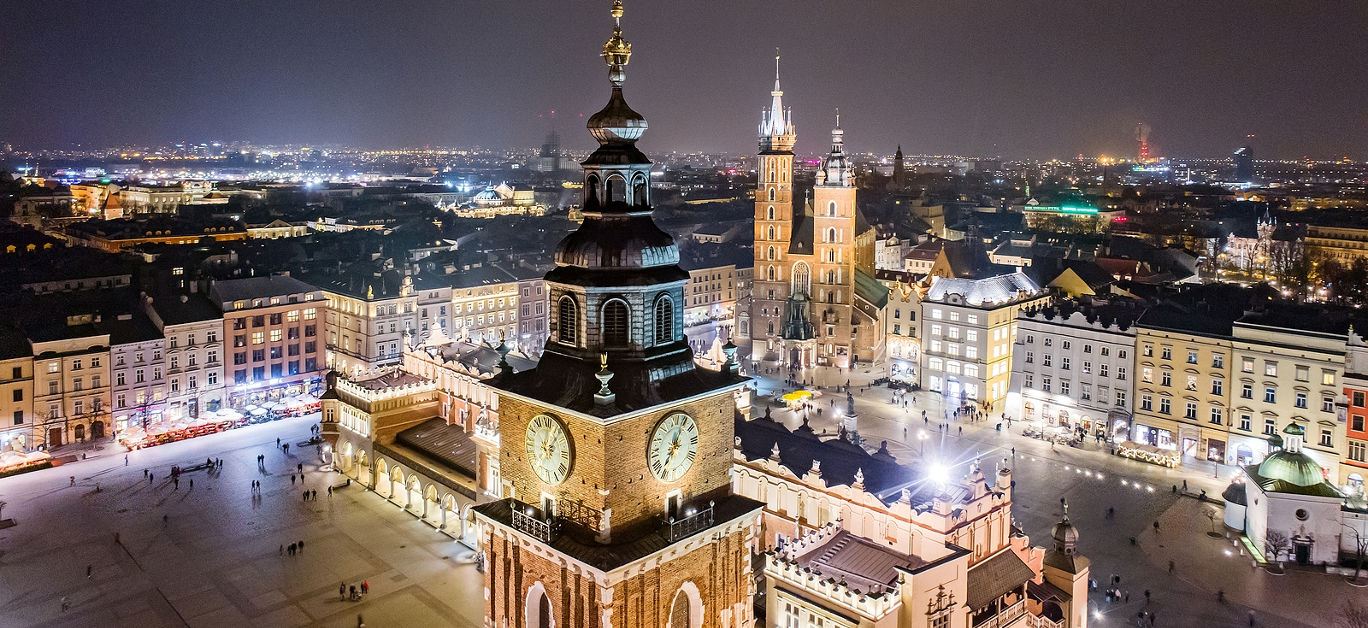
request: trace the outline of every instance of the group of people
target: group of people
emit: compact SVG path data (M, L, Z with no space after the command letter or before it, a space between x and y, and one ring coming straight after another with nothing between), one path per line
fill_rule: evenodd
M279 552L282 557L288 552L291 557L302 553L305 541L301 540L296 542L293 542L287 546L281 544Z
M345 601L349 599L353 601L358 601L369 592L369 587L368 580L364 580L360 585L348 585L342 582L339 586L339 596L340 600Z

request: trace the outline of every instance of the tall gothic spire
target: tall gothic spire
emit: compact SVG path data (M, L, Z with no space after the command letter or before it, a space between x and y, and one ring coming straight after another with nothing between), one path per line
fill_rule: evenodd
M774 87L771 93L772 99L770 108L762 111L762 118L759 128L760 148L761 152L791 152L796 141L796 133L792 120L792 114L791 109L785 109L782 98L783 94L780 83L779 68L780 56L776 48L775 65L775 80Z

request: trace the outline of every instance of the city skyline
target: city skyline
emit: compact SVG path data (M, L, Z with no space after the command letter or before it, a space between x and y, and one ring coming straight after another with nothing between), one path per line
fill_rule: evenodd
M1156 156L1220 157L1251 141L1259 158L1364 158L1365 112L1340 85L1352 58L1352 35L1366 23L1362 9L1329 7L1314 14L1284 15L1273 5L1252 5L1233 17L1209 3L1178 13L1155 7L1098 8L1080 3L975 8L919 7L876 1L820 20L805 19L800 5L730 4L701 10L664 6L641 17L640 93L632 102L653 120L647 151L744 153L750 149L760 109L767 103L775 47L781 49L786 100L793 106L801 154L821 153L838 106L854 152L888 153L899 143L910 154L956 154L1032 158L1135 154L1135 125L1146 123ZM272 6L165 8L131 2L113 15L90 15L74 7L40 7L16 16L0 80L29 87L0 96L0 140L26 149L161 143L194 138L242 139L261 144L320 143L378 146L473 145L536 146L551 127L550 110L569 148L586 149L581 116L600 107L591 59L564 53L593 43L586 12L570 4L541 7L533 14L487 5L441 7L411 2L361 20L345 2L325 14ZM43 23L65 23L70 28L40 28ZM82 69L98 58L103 69Z

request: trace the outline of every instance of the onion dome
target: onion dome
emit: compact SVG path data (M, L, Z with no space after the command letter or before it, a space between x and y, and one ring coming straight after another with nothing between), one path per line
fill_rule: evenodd
M615 86L607 105L588 119L586 125L590 133L601 145L633 143L643 135L648 126L645 118L627 105L620 86Z
M621 87L625 79L625 69L631 57L632 45L622 37L621 20L623 9L621 0L615 0L611 12L615 25L612 36L604 45L601 56L609 67L613 90L608 104L601 110L590 117L586 125L591 134L602 145L625 143L630 144L640 138L647 128L647 123L644 117L630 108L625 101Z
M1324 481L1324 474L1319 464L1309 456L1301 452L1301 443L1305 433L1304 428L1296 424L1292 424L1284 429L1286 448L1272 453L1258 466L1258 474L1267 480L1280 480L1299 487L1306 487L1318 485Z
M1079 537L1077 529L1073 526L1069 519L1067 512L1068 507L1066 503L1064 514L1062 520L1053 527L1051 535L1055 543L1055 550L1071 556L1075 551Z

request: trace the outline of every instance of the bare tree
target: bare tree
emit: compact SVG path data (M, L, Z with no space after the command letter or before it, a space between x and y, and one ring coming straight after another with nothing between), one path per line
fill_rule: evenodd
M1287 534L1273 530L1269 530L1266 532L1264 545L1270 561L1276 561L1281 562L1283 554L1291 549L1291 541Z
M1356 549L1356 567L1351 581L1355 582L1359 580L1363 565L1365 554L1368 554L1368 536L1360 534L1358 530L1346 524L1340 524L1354 534Z
M1337 613L1337 625L1342 628L1368 628L1368 605L1350 600L1346 600Z

